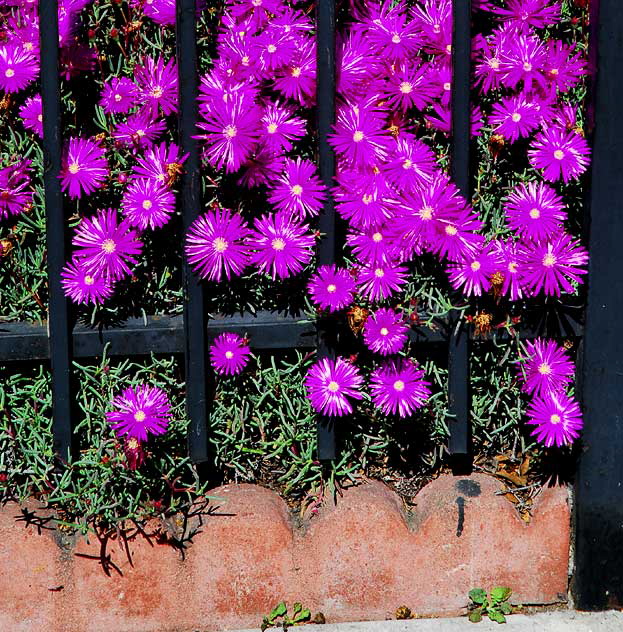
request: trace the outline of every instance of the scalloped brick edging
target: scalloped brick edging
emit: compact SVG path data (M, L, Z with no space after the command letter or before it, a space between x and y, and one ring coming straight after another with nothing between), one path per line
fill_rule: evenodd
M45 523L40 529L17 519L22 515L16 503L0 507L0 630L62 632L141 632L232 629L259 626L262 616L281 600L303 602L310 610L323 612L328 622L386 619L402 604L419 614L457 615L467 605L467 592L474 586L510 585L516 602L542 604L564 601L567 593L570 523L567 488L545 488L536 500L533 521L525 525L509 502L495 493L501 486L494 478L477 473L470 477L443 476L431 482L417 496L415 509L406 516L398 496L378 481L347 489L336 505L322 508L318 515L294 527L285 503L275 492L253 485L228 485L212 490L214 514L202 517L202 525L182 557L177 549L141 535L130 542L132 564L118 541L109 542L106 551L111 563L105 574L100 563L100 543L94 538L65 538Z

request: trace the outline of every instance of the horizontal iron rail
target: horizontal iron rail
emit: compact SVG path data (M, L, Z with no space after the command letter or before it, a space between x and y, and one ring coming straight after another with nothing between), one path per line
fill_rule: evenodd
M110 344L107 353L113 356L121 355L180 354L185 352L183 316L148 316L147 319L130 319L121 325L102 330L82 325L76 326L73 331L73 354L75 358L95 357L101 355L106 344ZM252 348L259 349L315 348L317 340L315 322L307 318L289 316L269 311L260 311L255 315L217 316L207 322L208 339L226 331L248 335ZM0 323L0 363L19 361L41 361L50 359L49 342L47 324L33 324L20 322ZM440 319L436 328L416 327L410 331L411 340L417 344L438 343L447 343L449 335L449 323ZM569 317L566 322L567 329L559 337L578 338L583 335L583 324ZM525 328L518 331L520 338L530 339L544 334L541 329ZM510 336L504 329L495 330L496 339L504 339ZM488 338L476 337L471 327L470 338L485 342Z

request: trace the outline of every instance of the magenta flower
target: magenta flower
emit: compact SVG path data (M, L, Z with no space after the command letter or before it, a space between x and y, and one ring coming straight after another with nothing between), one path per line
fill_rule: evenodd
M387 104L404 112L414 107L421 110L430 105L438 94L438 89L430 79L430 67L425 64L419 67L409 63L396 69L394 73L390 74L384 93L387 98Z
M255 228L247 243L248 247L255 251L251 256L250 262L256 265L260 271L271 275L273 279L284 278L297 274L308 264L312 257L315 238L309 231L309 226L292 219L289 215L282 213L267 215L255 221Z
M385 264L396 259L397 251L395 244L388 234L384 227L369 228L365 231L351 230L347 236L347 243L352 248L354 256L361 262L368 265Z
M496 240L492 242L495 248L496 260L495 274L502 277L502 286L499 294L505 296L509 295L512 302L522 298L524 294L521 257L523 253L523 249L519 243L509 239L506 241Z
M320 308L332 311L337 311L346 307L352 303L355 290L355 281L347 269L338 268L334 265L325 265L318 268L317 272L311 279L308 286L311 298Z
M507 0L506 4L507 8L494 7L493 12L504 19L517 23L518 26L527 27L542 28L554 24L559 21L560 17L561 3L557 1L547 0Z
M590 149L585 139L574 132L558 127L550 127L536 136L528 152L530 162L534 168L543 170L543 177L547 180L553 182L561 179L567 182L572 179L577 179L586 169L589 163Z
M370 390L373 403L378 408L386 415L397 414L402 418L411 416L415 411L423 406L430 397L430 384L424 380L425 371L419 368L413 360L400 360L389 362L373 371L370 378Z
M42 104L41 95L36 95L36 96L28 98L20 108L19 113L25 128L34 132L38 137L43 138L43 125Z
M543 72L547 58L547 50L538 36L520 33L505 40L505 45L502 51L501 60L501 68L504 75L503 83L506 87L514 88L522 81L525 90L530 90L537 86L545 89L546 81Z
M430 182L437 168L435 154L419 139L401 134L394 147L390 148L387 159L382 168L389 182L401 191L411 191L418 187L424 187Z
M380 177L375 180L371 178L362 178L360 173L349 171L338 174L339 185L334 191L337 212L354 227L364 229L381 225L394 216L393 205L386 195L389 191L387 184L382 182Z
M363 331L363 338L366 345L369 349L382 355L387 355L397 353L402 350L406 341L407 341L409 328L402 317L392 309L388 308L380 308L369 315L365 323Z
M148 56L144 60L144 65L135 69L135 77L137 85L137 95L140 101L150 109L154 117L157 117L159 107L165 116L177 112L178 87L177 67L174 58L165 64L161 56L156 60Z
M297 101L304 106L310 106L315 98L316 82L316 49L315 40L302 40L296 56L290 63L279 71L274 82L274 88L287 98Z
M507 222L510 229L514 231L520 236L537 241L542 239L546 239L561 231L562 225L567 216L562 198L551 188L544 183L530 182L527 185L523 183L517 185L508 197L505 207Z
M550 393L542 397L536 397L531 403L527 412L530 419L525 423L536 426L531 435L536 437L539 442L544 443L547 448L554 445L558 447L570 444L579 436L579 432L583 426L582 416L579 405L574 399L564 392Z
M18 92L27 87L30 83L36 79L39 71L39 64L37 59L32 53L27 51L22 46L9 45L5 46L0 46L0 89L8 93Z
M128 264L137 265L136 255L141 252L142 244L136 231L132 229L128 221L124 220L118 223L116 210L112 209L99 210L94 217L82 219L76 230L72 243L77 249L74 256L84 272L94 277L102 276L111 281L119 280L132 273Z
M451 261L459 262L471 257L482 248L483 238L479 233L483 225L476 214L467 208L461 211L453 220L440 220L434 224L434 229L428 236L427 246L429 250L442 258L446 258Z
M586 63L580 52L575 52L569 47L559 40L553 40L548 43L547 60L545 66L545 72L547 77L552 83L551 89L555 91L556 87L560 92L567 92L580 82L582 75L587 74Z
M217 337L210 347L210 353L211 363L217 374L224 375L235 375L241 373L248 363L250 354L250 349L247 341L235 333L228 332L224 332Z
M523 391L536 396L544 396L548 393L563 390L568 383L572 382L575 371L575 365L564 350L552 340L535 339L534 342L526 341L526 350L527 358L523 366L523 370L525 374L525 382L522 387Z
M145 0L145 2L137 2L142 8L145 15L153 20L158 24L166 26L174 26L176 17L176 5L175 0Z
M417 53L422 43L422 36L419 24L414 20L409 20L406 6L402 2L394 4L385 3L378 6L370 5L370 16L363 22L367 28L366 37L376 50L378 56L391 62L408 62Z
M457 290L461 290L465 296L480 296L491 288L491 276L495 272L496 264L496 257L491 247L485 247L479 252L467 255L462 261L450 264L447 269L452 287Z
M113 134L114 138L119 142L131 147L142 149L154 144L158 138L167 128L165 120L155 120L152 113L148 108L144 108L130 115L125 122L117 124Z
M277 209L297 216L301 218L318 214L326 196L325 187L318 176L316 166L308 160L304 160L299 157L295 160L287 159L285 163L284 173L280 176L270 192L269 200Z
M112 296L113 292L113 285L106 277L96 274L88 274L83 268L79 259L74 258L71 262L67 263L61 274L64 294L74 302L80 304L87 304L89 303L100 304Z
M99 103L107 113L126 113L137 104L137 87L135 83L126 78L121 78L113 77L110 81L105 83Z
M144 384L135 387L131 387L126 389L112 400L113 410L106 413L106 418L115 432L120 436L124 435L139 441L146 441L149 434L160 435L165 433L171 418L170 404L166 394L161 388Z
M228 280L233 276L240 275L248 263L248 249L244 241L250 235L246 223L239 214L235 214L227 209L217 209L206 213L195 220L187 233L185 249L190 264L200 277L219 282L224 274Z
M373 167L386 156L389 145L389 136L384 127L384 120L380 111L365 106L345 106L339 109L335 126L335 133L329 135L329 142L342 158L353 168Z
M489 123L494 126L494 131L503 136L512 142L522 137L527 137L539 126L540 114L532 102L521 95L509 97L494 105L492 113L489 119Z
M32 204L33 196L33 192L31 187L30 170L30 161L23 161L19 163L0 169L0 220L23 212L28 206Z
M358 279L358 292L369 301L376 301L388 298L397 292L401 291L403 285L407 282L408 276L408 271L406 267L393 264L378 264L375 266L365 266L360 269Z
M96 142L90 139L76 138L70 138L64 154L60 176L63 191L67 191L72 198L80 197L84 194L88 195L101 186L108 175L109 171L104 149Z
M132 175L155 180L159 183L170 187L180 173L182 173L182 166L189 154L182 156L180 153L180 148L174 143L168 144L164 142L156 146L152 146L146 149L143 155L137 156L137 160L138 164L133 167Z
M146 178L138 178L132 181L124 195L121 203L121 207L126 217L131 224L143 230L149 228L154 229L166 225L175 209L175 196L165 185L158 182L158 180Z
M293 115L293 110L278 103L272 102L267 105L261 120L262 127L264 132L261 141L266 148L273 152L290 151L293 147L293 143L301 138L305 135L305 121L302 119Z
M571 282L582 283L582 275L587 273L586 266L588 259L588 253L580 244L565 233L557 234L549 241L532 244L526 243L524 252L521 258L521 262L524 266L523 280L531 295L536 296L542 289L546 295L553 295L560 296L562 290L572 294L575 290Z
M361 400L362 396L359 390L363 381L356 367L339 356L336 360L325 358L321 359L310 368L306 377L305 384L307 391L307 395L313 409L320 414L330 416L341 416L352 413L353 408L349 398Z

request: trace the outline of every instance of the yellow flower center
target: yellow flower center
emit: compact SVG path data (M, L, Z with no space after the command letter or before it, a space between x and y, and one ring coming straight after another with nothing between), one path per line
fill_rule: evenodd
M389 330L385 327L383 327L382 329L381 327L380 334L383 336L387 336L389 334Z
M498 70L500 66L500 63L498 59L497 58L492 58L488 62L491 68L495 70Z
M402 82L400 85L400 91L404 94L408 94L412 92L413 90L413 84L409 82Z
M151 200L145 200L142 202L142 206L144 208L142 209L149 210L152 208L153 204Z
M286 245L285 241L281 238L276 238L272 240L271 245L274 250L278 251L282 251L284 250Z
M225 136L229 138L233 138L237 135L237 131L236 127L232 125L229 125L224 128L223 132Z
M381 278L384 277L385 273L381 268L376 268L378 269L375 269L374 273L377 278Z
M550 70L550 74L554 76L557 76L559 73L559 69L557 68L553 68Z
M393 385L393 386L395 390L400 392L404 390L405 386L405 383L401 380L396 380Z
M120 102L122 99L122 95L118 94L113 95L115 96L113 97L115 102Z
M162 87L158 86L155 86L151 92L151 96L154 98L161 98L163 95L163 91Z
M552 373L550 365L544 362L544 363L540 364L538 368L538 372L543 375L548 375Z
M273 53L276 52L277 49L275 45L273 44L269 44L267 47L267 49L269 53Z
M230 360L234 357L234 355L232 351L229 350L225 352L225 357Z
M562 421L560 415L556 414L552 414L550 418L550 423L551 423L555 425L559 424Z
M481 266L480 262L476 261L473 261L470 266L472 271L478 271L481 267Z
M399 35L398 34L394 34L392 37L392 43L397 44L401 43L401 39Z
M512 121L514 122L518 122L520 121L522 117L520 113L516 112L514 112L511 117Z
M294 195L299 196L302 194L303 190L302 186L300 184L296 184L291 187L291 193Z
M8 78L12 78L15 74L15 72L12 68L8 68L5 72L5 76Z
M454 236L457 234L458 230L454 225L449 224L445 226L445 230L446 234L450 236Z
M539 209L535 208L534 208L530 210L529 213L530 218L535 219L535 220L540 218L541 213L540 213Z
M363 194L362 200L363 204L368 205L372 202L373 198L373 196L369 194L365 194L364 196Z
M291 75L296 78L298 78L301 74L301 68L299 67L294 67L293 69L292 67Z
M109 238L104 240L101 247L104 252L108 254L112 254L116 250L116 246L115 241Z
M216 252L222 253L223 252L228 248L228 244L227 240L221 237L218 237L213 240L212 244Z
M84 280L85 285L90 286L94 284L95 282L95 278L89 275L85 275Z
M433 214L433 210L430 206L426 206L421 209L420 208L419 214L420 218L424 220L428 220L432 219Z
M377 243L381 242L383 238L382 234L379 232L375 232L372 236L372 240Z
M137 422L144 422L146 418L146 414L143 410L139 410L134 413L134 420Z
M139 129L136 131L136 135L139 137L143 137L145 135L145 131L143 129Z
M68 170L71 174L76 174L78 173L80 169L80 165L79 164L74 162L69 165Z
M518 269L518 264L514 262L510 262L508 265L508 270L512 273L516 273Z
M339 389L339 384L335 381L330 381L330 382L327 387L329 391L333 392L334 393L338 391Z
M447 83L444 83L443 87L445 91L450 91L451 89L451 83L449 82L445 82Z
M270 134L274 134L277 130L277 124L273 123L270 123L267 127L267 132Z
M556 150L555 150L553 155L557 160L561 160L563 159L565 155L563 150L559 149L558 149Z
M43 120L43 118L42 114L40 114L37 116L37 120L40 122L44 121Z
M359 142L363 140L364 136L363 132L359 130L356 130L353 135L353 139L355 142Z
M532 71L532 64L528 62L526 62L523 64L523 68L525 72L529 72Z
M403 169L407 170L411 168L413 164L411 160L410 159L406 159L403 163L402 165Z
M334 284L329 284L327 287L327 292L330 293L335 293L337 289L336 285Z
M542 262L545 267L552 267L554 266L556 262L556 258L553 254L549 253L543 257L543 262Z

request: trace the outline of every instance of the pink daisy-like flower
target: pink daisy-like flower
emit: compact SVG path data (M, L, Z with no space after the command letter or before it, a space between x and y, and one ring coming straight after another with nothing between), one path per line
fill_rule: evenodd
M392 309L388 308L381 308L370 314L366 320L363 331L363 338L366 345L369 349L382 355L387 355L399 352L407 341L409 328L402 317Z
M74 302L80 304L87 304L89 303L100 304L112 296L113 292L113 285L106 277L96 274L88 274L83 268L80 260L74 258L71 262L67 263L61 274L64 294Z
M137 265L136 255L141 252L142 244L136 231L132 229L129 222L125 220L118 222L116 209L105 209L99 211L94 217L82 219L76 230L72 243L77 249L73 255L86 274L93 276L102 276L111 281L119 280L132 273L128 264Z
M274 280L278 278L285 278L299 273L312 258L315 238L309 231L309 226L292 219L288 214L282 213L265 216L255 221L255 229L252 233L247 243L248 247L255 251L251 256L250 262L256 265L261 272L270 274Z
M0 88L8 93L18 92L27 87L30 83L36 79L39 71L39 64L37 59L31 52L27 51L21 46L8 45L0 47Z
M308 287L312 299L320 308L332 311L337 311L346 307L352 303L356 285L354 279L347 269L338 268L334 265L325 265L318 268L317 272L310 280Z
M386 157L390 136L384 128L384 120L381 112L372 108L363 106L344 106L339 109L335 126L335 133L329 135L329 142L339 155L350 165L355 168L362 168L375 166L378 161Z
M248 263L248 249L244 241L250 235L246 223L239 214L235 214L227 209L217 209L208 212L196 219L190 227L186 237L185 251L190 264L200 277L219 282L224 274L228 280L233 276L240 275Z
M499 103L494 104L491 116L489 118L489 123L494 126L494 132L500 134L512 142L521 137L527 137L539 126L540 114L533 103L520 94L515 96L504 99Z
M544 396L534 398L529 407L527 413L529 418L527 424L537 426L530 435L536 437L539 442L544 443L547 448L554 445L558 447L571 444L573 440L579 437L579 432L583 426L582 415L579 405L574 399L564 392L549 393Z
M417 366L413 361L400 359L386 364L377 368L372 372L370 380L370 390L373 403L378 408L386 415L397 414L402 418L411 416L415 411L423 406L430 397L430 384L424 380L425 371Z
M507 0L506 4L507 8L495 7L492 11L505 20L511 21L522 27L544 28L546 26L554 24L559 21L560 17L561 4L559 1L545 0Z
M381 263L387 264L391 261L396 259L397 249L393 240L389 237L387 232L384 227L369 228L365 231L350 230L347 236L347 243L352 248L353 254L359 261L365 264L374 265Z
M261 123L264 133L261 140L265 148L273 152L290 151L293 147L293 142L302 138L305 134L305 120L293 115L292 109L281 105L277 102L270 102L267 106L261 119Z
M375 179L370 177L362 178L362 174L353 170L339 173L337 179L340 185L333 190L336 203L336 209L342 218L348 221L351 226L361 229L378 226L390 220L394 216L393 204L389 197L390 190L380 177Z
M546 295L553 295L560 296L562 290L569 293L574 293L574 288L571 281L582 284L582 275L587 273L586 265L589 257L587 252L580 244L565 233L553 236L551 240L537 243L526 243L524 252L522 254L521 261L524 265L523 280L530 295L536 296L542 289Z
M561 179L567 182L572 179L577 179L586 169L589 163L590 149L585 139L576 133L560 127L554 126L546 129L535 137L528 152L530 162L534 168L543 170L543 177L547 180L553 182Z
M144 178L137 178L131 182L122 199L121 207L125 215L131 224L143 230L149 228L154 229L166 225L175 209L175 196L166 186L154 179Z
M174 59L169 60L165 65L164 60L160 57L156 60L147 56L144 60L144 65L135 69L135 77L137 85L137 95L142 103L152 110L154 117L158 114L159 107L165 116L177 112L178 88L177 66Z
M557 89L564 93L568 91L580 82L582 75L587 74L586 63L580 52L574 52L572 48L566 45L561 40L553 40L548 43L547 60L545 66L545 73L548 79L552 82L551 89Z
M127 78L121 78L113 77L110 81L105 83L99 103L107 113L127 113L137 102L137 88L136 84Z
M142 149L154 144L160 135L165 131L167 126L165 120L155 120L149 109L142 109L129 116L125 122L117 124L113 134L114 138L119 142L131 147Z
M538 396L544 396L548 393L563 390L568 383L572 382L576 367L564 349L552 340L535 339L533 342L529 341L525 343L527 359L523 366L525 381L522 387L522 391Z
M506 87L515 88L521 81L525 90L531 90L536 86L545 87L546 81L543 72L547 57L547 51L540 38L535 35L520 33L506 39L501 58L501 68L504 74L503 83Z
M316 166L308 160L304 160L299 157L295 161L290 159L286 160L283 174L278 178L269 195L269 200L277 209L297 216L301 218L318 214L326 197L325 187L317 174Z
M508 238L506 241L498 240L493 241L496 257L496 262L495 275L501 275L502 279L500 294L504 296L509 296L513 302L522 298L524 294L521 257L523 249L520 243Z
M406 191L412 191L416 188L425 186L431 181L437 167L435 155L422 141L414 137L400 135L396 142L395 148L390 149L388 156L382 167L383 171L389 182L395 186L399 192Z
M480 296L491 288L491 276L495 272L496 264L496 258L492 248L487 246L478 253L466 256L462 261L450 264L447 269L452 287L457 290L461 290L465 296Z
M43 125L42 104L41 95L36 95L36 96L28 98L20 108L19 113L25 128L34 132L39 138L43 138Z
M402 287L407 281L408 275L408 271L406 267L393 264L378 264L375 266L366 266L360 269L358 279L358 292L365 298L370 301L376 301L388 298L397 292L401 291Z
M164 142L156 146L147 147L143 155L137 156L137 165L133 166L132 176L154 179L160 183L170 187L182 170L183 165L189 154L181 156L179 147L173 143L168 144Z
M385 93L388 105L406 112L411 107L421 110L430 104L438 95L438 89L430 80L430 67L425 64L418 67L409 62L390 75L389 80L386 84Z
M31 187L30 170L31 161L21 161L23 162L0 169L0 220L23 212L27 206L32 204L33 196L33 192Z
M112 401L113 410L106 413L106 418L115 432L120 436L124 435L139 441L146 441L149 434L160 435L165 433L171 418L170 404L166 394L161 388L144 384L135 387L131 387L126 389Z
M513 189L506 202L505 209L508 226L520 236L537 241L551 237L556 233L560 232L562 224L567 217L562 198L551 188L542 182L530 182L527 184L521 183Z
M250 349L247 341L237 334L229 332L224 332L217 337L210 347L210 353L211 363L216 373L223 375L235 375L241 373L248 363L250 354Z
M352 413L353 408L349 398L361 400L362 396L359 390L362 384L363 380L355 366L340 357L336 359L324 358L313 365L308 371L305 382L308 398L313 409L318 413L329 416L341 416Z
M90 139L78 138L70 138L64 153L60 177L63 191L67 191L72 198L80 197L84 194L88 195L101 186L109 172L104 149L97 142Z
M285 97L297 101L304 106L310 106L315 99L316 81L316 43L314 38L313 40L300 40L299 48L293 61L278 72L274 82L274 87Z

